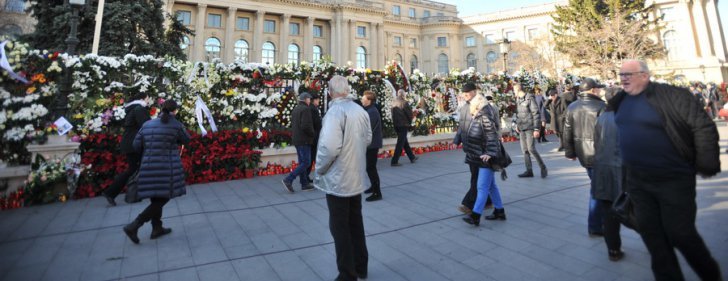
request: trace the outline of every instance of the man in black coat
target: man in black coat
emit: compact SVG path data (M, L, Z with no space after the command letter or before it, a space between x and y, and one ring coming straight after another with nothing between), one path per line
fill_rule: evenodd
M291 114L292 143L296 148L299 165L287 177L282 180L285 190L291 193L294 192L292 184L293 180L298 176L302 187L302 191L310 191L314 188L308 176L308 170L312 160L311 150L315 137L315 131L311 107L310 109L311 95L305 92L298 96L299 103L294 109Z
M614 108L622 159L626 172L626 185L634 206L639 232L651 256L653 274L656 280L684 280L674 248L679 250L693 269L702 280L722 280L720 268L695 227L696 213L696 174L705 177L711 177L720 172L718 133L716 125L687 90L669 85L651 82L649 69L644 61L627 60L623 63L619 74L624 90L610 100L610 107Z
M379 150L383 145L383 137L381 117L376 105L376 94L368 90L363 93L361 100L362 105L367 112L369 116L372 133L372 140L366 151L366 170L372 186L364 192L373 194L365 199L367 202L377 201L382 199L380 184L380 179L376 168L377 162L377 157Z
M133 100L125 105L124 131L120 145L120 152L125 154L128 167L125 171L117 175L112 183L102 194L111 206L116 206L115 199L126 184L128 180L139 168L141 161L141 154L134 149L132 144L139 130L146 121L150 120L150 116L146 101L147 93L138 93L132 98Z
M310 107L311 111L314 130L314 140L311 146L311 155L312 161L316 158L318 141L322 125L322 118L319 110L320 102L320 96L314 93L310 95L312 95ZM311 172L313 168L313 162L309 167L307 171L310 183L313 183L313 179L310 176Z
M533 94L527 93L523 90L520 84L514 84L514 91L517 95L516 130L518 132L522 151L524 155L526 171L518 176L522 178L527 177L533 177L531 154L535 158L540 168L541 176L543 178L547 177L547 169L544 162L535 147L534 140L540 137L539 129L541 122L540 113Z
M581 83L580 88L581 92L578 97L578 100L570 104L566 112L563 135L565 155L567 159L574 160L578 159L580 163L586 170L591 181L593 177L593 171L592 169L595 151L594 144L594 134L598 116L604 111L606 105L599 96L600 89L604 87L591 78L587 78ZM602 236L603 234L603 215L597 200L591 197L589 205L588 224L588 234Z

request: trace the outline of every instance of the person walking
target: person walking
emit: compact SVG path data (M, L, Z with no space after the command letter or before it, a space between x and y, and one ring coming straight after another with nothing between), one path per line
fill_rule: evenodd
M304 92L298 95L299 104L292 110L291 118L292 142L296 149L299 165L287 176L282 181L285 190L291 193L294 192L292 181L298 176L300 182L302 191L309 191L314 190L308 176L308 170L312 160L311 149L315 139L315 131L311 107L310 109L311 98L310 94Z
M547 169L543 161L535 147L534 140L541 136L537 130L541 123L539 109L532 94L528 94L524 92L520 84L514 84L514 91L517 96L516 130L519 135L521 147L525 160L526 171L517 177L523 178L534 176L532 169L531 155L533 155L540 167L541 171L541 178L547 177Z
M311 146L311 157L312 161L315 157L317 152L317 146L321 129L322 124L322 120L320 110L320 95L313 93L311 96L311 103L310 105L314 130L314 140ZM307 171L307 177L309 178L309 182L313 184L313 178L310 176L314 166L311 162Z
M329 212L329 226L334 242L338 272L337 281L354 281L358 278L366 280L368 272L368 254L361 210L362 206L361 193L370 185L366 171L366 151L372 140L372 132L368 113L349 98L350 87L346 78L340 75L336 75L329 80L329 93L332 99L329 109L323 119L323 123L316 161L314 184L316 188L326 193L326 199Z
M544 142L548 142L545 136L546 135L545 126L549 121L549 116L545 106L546 98L542 93L541 88L536 88L534 97L537 105L539 109L539 113L541 121L537 129L539 132L539 136L537 139L538 143Z
M652 270L656 280L684 280L674 248L678 249L692 268L702 280L722 280L720 269L695 226L697 208L696 201L696 175L706 178L714 176L721 171L720 165L717 127L705 111L685 89L650 81L650 70L644 61L628 60L623 62L619 74L624 90L610 100L610 105L614 108L622 160L626 170L626 185L633 203L640 234L651 256Z
M486 203L486 198L490 196L493 202L494 210L492 215L485 217L488 220L505 220L506 218L499 190L495 181L494 170L490 162L490 160L498 156L501 148L499 130L496 109L481 95L477 95L470 101L468 114L474 115L466 132L467 136L464 142L464 149L466 153L466 161L470 164L478 165L479 172L477 185L478 187L477 198L471 214L463 219L466 223L478 226Z
M366 151L366 169L371 185L364 193L373 194L365 199L367 202L382 200L382 195L380 185L380 181L377 169L377 158L379 150L383 145L383 138L381 117L376 106L376 94L373 92L368 90L363 93L361 100L362 105L369 115L370 125L372 132L372 140Z
M412 122L413 116L412 110L405 99L405 93L403 90L399 90L392 109L392 116L393 122L397 135L397 139L394 154L391 160L391 166L402 166L398 162L403 149L412 163L415 163L418 159L412 151L407 138L407 134Z
M562 125L560 116L562 115L561 102L560 97L556 89L552 89L547 92L548 96L548 99L543 107L547 108L550 116L550 129L553 130L559 141L559 146L556 151L563 151L562 134Z
M161 220L163 207L169 200L186 194L185 181L185 175L182 164L179 147L190 142L190 136L182 123L176 120L175 116L178 106L174 100L167 100L163 104L159 118L146 122L139 131L133 142L134 149L142 155L141 163L137 183L138 199L150 198L150 204L137 216L135 220L123 227L123 231L133 243L138 244L140 241L138 237L138 229L145 223L151 220L152 228L150 239L155 239L172 232L171 228L164 228Z
M133 100L125 105L125 115L123 124L124 130L120 144L120 152L126 155L127 168L125 171L117 175L112 183L102 194L110 206L116 206L115 198L116 198L128 181L128 180L139 168L141 161L141 154L135 151L133 147L133 141L141 127L146 121L150 120L150 116L147 101L148 95L145 93L138 93L133 96Z
M594 130L594 160L592 166L593 171L592 178L591 192L592 198L597 199L603 215L603 229L605 243L607 247L609 260L614 261L621 260L624 256L620 234L621 224L615 215L610 215L610 211L614 201L620 196L623 191L625 177L624 176L618 140L619 139L617 126L614 120L614 112L612 107L607 105L604 112L599 115ZM606 88L605 95L605 99L609 102L620 89L615 87Z
M458 115L459 119L458 128L453 143L457 145L465 143L467 138L468 129L473 118L473 116L470 112L470 103L473 98L478 95L477 88L474 83L468 82L461 89L463 100L462 104L458 110ZM478 189L478 184L477 186L480 164L478 163L469 163L466 156L466 164L468 164L470 172L470 186L468 191L463 198L460 205L456 208L465 215L470 215L477 199ZM487 198L486 206L492 205L490 197Z
M600 90L604 86L597 83L594 79L585 78L580 85L580 93L577 100L569 105L567 109L563 133L565 156L567 159L574 160L578 159L580 163L586 170L591 182L591 189L594 189L593 174L592 168L594 161L594 129L597 121L597 117L603 112L606 105L599 96ZM589 235L603 236L603 214L597 200L591 197L589 202L588 225L588 231Z

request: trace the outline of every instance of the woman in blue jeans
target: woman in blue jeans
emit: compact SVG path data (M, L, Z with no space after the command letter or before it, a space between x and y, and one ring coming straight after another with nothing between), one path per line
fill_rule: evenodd
M476 202L469 217L462 218L464 221L473 225L478 226L480 222L480 218L485 206L486 200L489 195L492 200L494 207L494 211L492 215L484 217L488 220L505 220L506 218L500 194L494 176L494 171L490 163L493 158L497 156L501 147L499 135L498 121L496 110L482 95L478 94L470 101L470 114L474 115L467 132L467 137L463 147L466 154L466 162L470 164L474 164L479 166L479 171L477 184L478 190Z

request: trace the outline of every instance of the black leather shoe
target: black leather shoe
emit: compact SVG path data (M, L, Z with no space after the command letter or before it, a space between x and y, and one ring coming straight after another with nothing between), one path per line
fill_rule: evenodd
M165 228L161 227L160 228L154 229L153 230L150 236L150 239L155 239L160 237L171 233L173 229L169 228Z
M485 219L488 220L506 220L506 216L503 208L499 209L494 209L492 215L486 216Z
M519 178L529 178L534 176L532 171L530 170L528 170L523 173L518 175Z
M414 158L410 160L412 164L413 163L414 163L420 158L416 156Z
M372 193L372 188L371 187L367 189L363 192L366 194L368 194Z
M609 260L615 262L620 260L624 257L624 253L621 249L619 250L608 250L609 258Z
M469 224L476 226L479 226L480 222L480 219L481 215L473 212L469 215L461 219L464 221Z
M381 193L373 193L373 194L365 199L368 202L377 201L382 199L382 197Z
M135 219L134 221L127 225L122 228L125 233L133 243L138 244L140 242L138 237L137 234L138 229L143 225L143 223Z
M113 207L114 206L116 206L115 199L111 197L105 193L102 192L103 197L107 200L108 204Z
M545 166L541 168L541 178L546 178L548 174L547 168Z

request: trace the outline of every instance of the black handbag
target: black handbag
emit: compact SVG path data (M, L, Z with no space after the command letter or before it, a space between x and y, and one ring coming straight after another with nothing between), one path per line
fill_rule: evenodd
M128 180L126 186L127 187L125 195L125 202L130 204L139 202L142 200L139 198L138 189L138 182L139 170L137 170Z
M633 204L628 192L624 192L613 202L612 209L612 214L625 226L631 229L636 230L638 229L638 225Z

